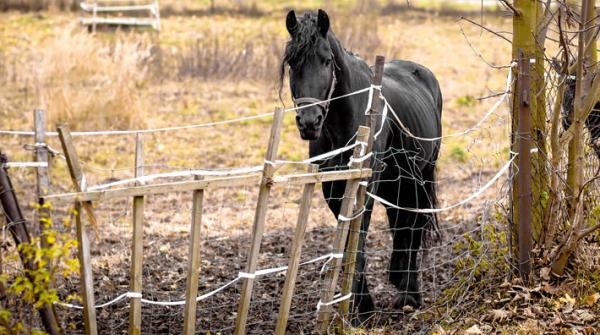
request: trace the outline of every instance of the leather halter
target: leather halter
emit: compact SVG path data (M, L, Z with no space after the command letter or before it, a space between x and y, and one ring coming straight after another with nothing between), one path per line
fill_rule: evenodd
M324 115L323 119L326 118L329 110L330 100L334 92L337 81L335 73L335 63L333 63L332 78L331 84L328 92L326 100L321 100L316 98L310 97L292 98L294 105L297 109L297 114L302 106L298 106L303 103L310 104L315 104L321 107L324 111ZM333 57L332 60L333 62Z

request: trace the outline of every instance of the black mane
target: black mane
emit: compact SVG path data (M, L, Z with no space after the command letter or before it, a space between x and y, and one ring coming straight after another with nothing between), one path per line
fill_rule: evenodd
M287 43L280 67L279 84L279 89L280 99L285 73L285 65L302 66L308 57L316 52L316 48L315 48L319 35L317 24L317 14L312 12L308 12L300 19L295 34Z

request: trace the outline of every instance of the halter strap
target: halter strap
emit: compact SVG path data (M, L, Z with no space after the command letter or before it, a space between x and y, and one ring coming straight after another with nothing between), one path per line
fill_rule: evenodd
M325 119L329 110L329 106L337 81L335 73L335 64L332 73L332 79L331 83L326 100L321 100L316 98L310 97L292 98L293 101L296 108L302 107L298 105L305 103L318 105L323 108L325 113L324 118Z

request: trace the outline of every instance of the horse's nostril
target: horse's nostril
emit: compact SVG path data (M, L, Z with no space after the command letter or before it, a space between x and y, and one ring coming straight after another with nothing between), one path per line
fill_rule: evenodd
M316 121L316 125L320 125L322 121L323 117L322 115L318 115Z
M300 120L301 120L300 116L298 114L295 118L296 120L296 122L299 126L301 124Z

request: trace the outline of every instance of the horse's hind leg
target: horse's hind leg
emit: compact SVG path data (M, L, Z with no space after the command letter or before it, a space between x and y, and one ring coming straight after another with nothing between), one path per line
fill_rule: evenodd
M416 308L420 307L421 303L421 294L419 289L417 255L421 245L423 232L423 215L415 213L404 211L394 208L387 208L387 212L391 230L393 237L393 248L389 268L389 281L400 291L400 295L394 303L394 308L401 308L407 304Z

